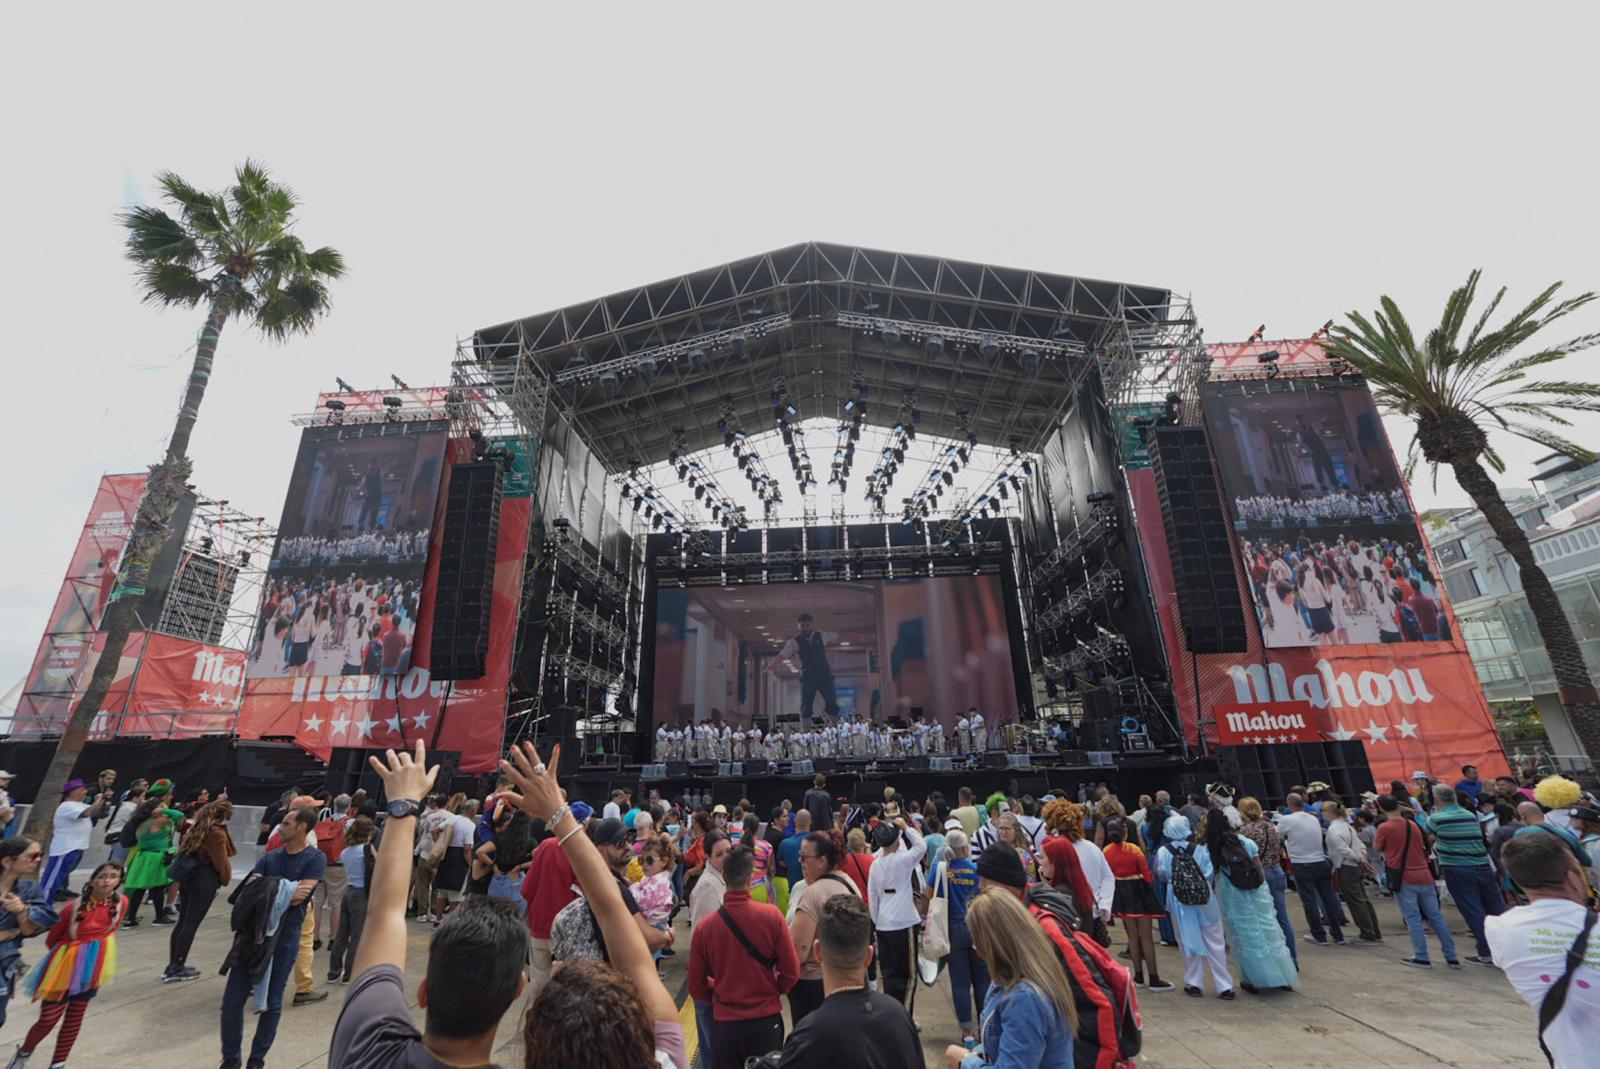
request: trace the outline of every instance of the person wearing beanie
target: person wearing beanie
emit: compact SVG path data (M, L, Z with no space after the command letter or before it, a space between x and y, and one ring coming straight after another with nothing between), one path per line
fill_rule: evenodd
M926 849L922 835L909 825L903 816L896 816L892 822L885 820L874 829L873 840L879 849L868 875L867 898L876 933L885 993L910 1009L907 998L913 992L912 979L916 937L921 921L915 902L915 878Z
M1167 818L1163 828L1164 844L1158 852L1156 872L1167 884L1166 907L1173 920L1185 966L1184 992L1192 997L1204 997L1203 984L1208 965L1218 997L1229 1001L1235 997L1233 979L1228 969L1224 928L1217 896L1211 886L1214 876L1213 860L1207 847L1192 842L1192 830L1187 818L1180 814ZM1179 900L1173 875L1182 867L1187 868L1191 863L1197 867L1205 883L1206 902L1186 903Z

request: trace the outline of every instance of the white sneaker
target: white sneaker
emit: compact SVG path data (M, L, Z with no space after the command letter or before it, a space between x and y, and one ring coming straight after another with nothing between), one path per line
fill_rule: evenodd
M31 1055L23 1052L20 1043L15 1052L6 1065L6 1069L26 1069L27 1061Z

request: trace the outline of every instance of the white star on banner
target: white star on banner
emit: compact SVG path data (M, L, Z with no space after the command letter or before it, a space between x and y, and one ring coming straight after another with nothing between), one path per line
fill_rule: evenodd
M1369 721L1369 725L1361 730L1369 735L1371 743L1388 742L1386 734L1389 729L1388 726L1378 726L1375 721Z
M1411 722L1407 719L1402 719L1396 726L1400 733L1400 738L1418 738L1417 732L1419 725Z
M1279 736L1278 741L1282 743L1286 744L1290 742L1292 737L1286 734Z
M389 731L398 734L401 730L401 717L397 714L383 721Z
M1333 740L1338 741L1348 741L1354 738L1356 733L1344 727L1343 723L1337 723L1334 731L1328 733Z
M342 734L346 732L350 722L348 718L341 715L340 717L331 721L330 734Z
M375 722L368 716L364 715L360 720L355 722L356 729L360 738L370 738Z
M311 717L306 720L305 727L308 731L315 732L320 732L324 719L314 713Z
M413 718L413 723L415 728L420 729L426 728L429 719L429 715L426 711L416 714Z

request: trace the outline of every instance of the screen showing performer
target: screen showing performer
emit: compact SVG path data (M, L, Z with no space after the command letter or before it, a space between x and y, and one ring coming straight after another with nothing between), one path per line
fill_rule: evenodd
M1400 472L1369 391L1362 386L1324 378L1293 382L1226 384L1206 392L1204 414L1266 647L1372 644L1449 639L1451 629Z
M653 712L656 724L685 724L717 717L734 724L813 724L844 720L884 723L941 722L952 729L963 710L974 704L1002 718L1015 719L1017 704L1013 659L1001 583L996 575L658 590L654 651Z
M443 469L449 427L442 422L310 428L304 433L287 495L278 541L269 567L262 612L250 650L249 673L252 677L352 675L403 675L409 669L434 513Z

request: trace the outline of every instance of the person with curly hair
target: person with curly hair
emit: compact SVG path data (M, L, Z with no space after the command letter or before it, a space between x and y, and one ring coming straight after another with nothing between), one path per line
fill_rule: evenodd
M1046 805L1042 813L1046 826L1053 834L1064 838L1072 844L1089 890L1093 896L1095 913L1108 924L1111 919L1115 895L1116 877L1101 850L1085 838L1085 807L1065 799L1058 799Z
M230 800L223 798L207 804L200 809L180 841L179 857L193 857L193 864L176 865L182 874L177 880L181 893L178 905L178 922L172 932L169 947L169 961L162 978L162 983L191 981L201 978L201 972L187 965L187 958L200 924L208 913L220 888L228 886L232 878L231 858L237 853L227 826L235 810Z

